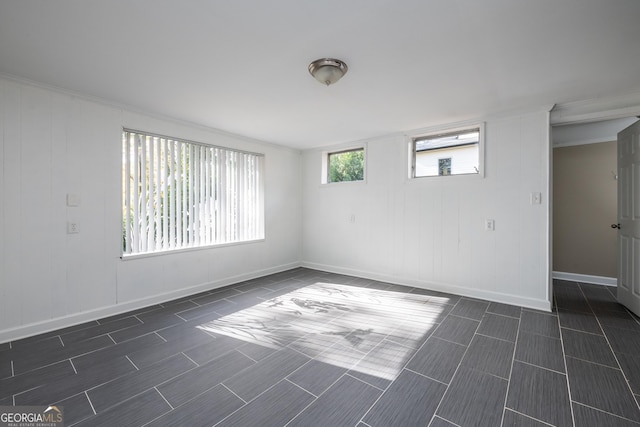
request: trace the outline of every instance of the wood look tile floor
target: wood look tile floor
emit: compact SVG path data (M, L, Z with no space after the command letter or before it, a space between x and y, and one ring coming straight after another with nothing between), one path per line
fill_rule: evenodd
M640 322L615 300L615 288L561 281L554 281L555 311L550 313L453 295L300 268L10 343L0 344L0 405L62 405L68 426L355 426L359 427L422 426L640 426Z

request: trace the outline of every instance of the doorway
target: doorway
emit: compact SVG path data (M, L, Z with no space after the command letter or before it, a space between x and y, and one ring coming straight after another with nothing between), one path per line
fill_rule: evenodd
M626 118L586 123L557 126L552 127L553 157L553 261L553 278L615 286L617 282L617 230L610 227L617 222L617 133L638 119Z

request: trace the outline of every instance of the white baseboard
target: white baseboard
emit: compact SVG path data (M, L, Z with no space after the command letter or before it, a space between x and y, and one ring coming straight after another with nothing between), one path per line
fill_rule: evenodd
M530 298L509 294L463 287L444 283L426 282L394 275L388 275L353 269L303 261L301 266L313 269L335 273L348 275L400 285L444 292L464 296L513 305L545 311L551 312L551 302L549 301Z
M571 281L591 284L595 284L609 286L617 286L617 278L589 275L552 271L552 278L555 279Z
M161 303L229 285L296 268L301 266L300 262L295 262L235 276L201 284L191 287L152 296L111 306L99 308L44 321L23 325L0 331L0 343L16 340L92 321Z

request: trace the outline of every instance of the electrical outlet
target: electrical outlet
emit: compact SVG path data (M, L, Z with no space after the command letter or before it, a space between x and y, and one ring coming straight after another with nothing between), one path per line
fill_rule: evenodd
M79 225L77 222L73 222L71 221L67 223L67 234L75 234L79 233Z

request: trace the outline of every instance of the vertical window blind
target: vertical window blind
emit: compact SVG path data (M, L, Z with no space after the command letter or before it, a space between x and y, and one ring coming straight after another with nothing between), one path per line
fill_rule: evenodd
M122 142L123 148L123 256L149 253L255 240L264 238L263 167L264 155L250 153L124 129Z

